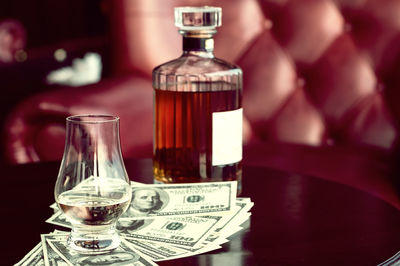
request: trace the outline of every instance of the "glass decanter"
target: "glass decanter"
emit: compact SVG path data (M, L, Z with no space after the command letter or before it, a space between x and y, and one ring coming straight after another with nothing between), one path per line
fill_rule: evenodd
M214 45L213 36L216 32L216 27L221 26L221 7L181 7L175 8L175 25L179 28L179 32L183 37L183 52L180 57L156 67L153 71L154 105L154 130L153 169L155 182L171 183L182 182L203 182L233 180L238 180L238 191L240 187L242 171L242 71L239 67L215 57L213 53Z
M64 152L55 188L55 199L59 206L72 226L71 234L68 239L68 246L81 253L92 254L98 254L110 251L118 247L120 243L120 239L115 228L117 220L128 209L131 199L131 189L121 154L119 134L119 117L104 115L80 115L68 117L66 121L66 140Z

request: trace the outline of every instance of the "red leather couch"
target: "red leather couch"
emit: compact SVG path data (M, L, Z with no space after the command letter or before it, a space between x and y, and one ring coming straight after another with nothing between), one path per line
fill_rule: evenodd
M24 163L61 159L64 143L65 116L86 113L107 113L121 116L121 140L124 157L152 157L152 99L151 70L157 65L180 55L181 38L173 24L173 7L185 5L214 5L223 7L222 26L215 37L215 55L242 66L244 74L243 102L245 119L244 163L267 166L344 183L369 192L400 208L397 164L399 147L400 85L400 0L237 0L207 1L110 0L104 2L104 9L109 19L113 75L96 84L74 88L67 87L31 96L19 104L8 117L4 130L5 155L10 163Z

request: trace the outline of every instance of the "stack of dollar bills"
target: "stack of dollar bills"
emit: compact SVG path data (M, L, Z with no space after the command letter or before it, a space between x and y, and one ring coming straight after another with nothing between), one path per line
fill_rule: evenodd
M28 253L17 265L101 265L113 263L129 263L126 265L156 265L155 262L191 256L219 249L221 245L229 241L229 237L243 229L243 225L251 215L250 210L254 204L249 198L240 198L236 196L237 186L236 180L228 182L197 183L189 184L155 184L147 185L135 182L131 182L132 192L132 198L130 207L123 216L119 218L116 227L122 240L120 246L110 253L98 255L85 255L78 253L67 246L68 231L57 230L51 233L41 235L41 242ZM145 190L154 192L153 202L155 206L151 211L147 207L145 212L138 207L139 202L135 201L135 195ZM55 213L45 222L70 229L71 225L55 203L50 206Z

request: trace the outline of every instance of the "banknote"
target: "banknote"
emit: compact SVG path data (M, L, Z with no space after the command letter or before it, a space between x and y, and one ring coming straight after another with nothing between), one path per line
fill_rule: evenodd
M220 237L224 236L228 236L232 235L233 228L237 227L240 231L241 227L239 226L245 222L245 221L249 219L251 213L249 213L250 209L253 207L254 203L243 198L238 198L236 202L236 211L230 216L226 216L226 218L220 223L216 229L216 233L219 234Z
M133 218L142 219L149 219L157 217L195 215L222 212L227 212L231 211L236 201L237 181L227 181L223 182L211 182L183 184L154 184L146 185L135 182L132 182L132 199L128 210L124 213L120 219L129 219ZM77 186L85 187L91 179L81 183ZM58 205L52 204L50 207L56 210Z
M31 265L40 266L44 266L44 260L41 243L39 243L17 263L13 265L16 266L26 266Z
M165 206L158 209L158 214L147 213L146 216L137 215L135 209L117 221L117 229L122 239L132 248L143 254L153 261L161 261L190 256L218 249L225 243L229 241L229 237L243 229L243 224L248 221L251 214L250 210L254 204L250 198L236 198L236 182L207 183L193 184L149 185L133 182L131 186L133 191L138 190L132 196L131 209L140 205L132 203L137 195L145 201L161 201ZM45 222L71 228L70 224L56 204L52 204L50 207L56 212ZM51 247L46 249L47 257L56 256L60 257L63 252L62 247L57 248L57 242L51 238L48 242ZM218 199L225 197L225 201ZM228 183L233 185L224 186ZM215 197L209 198L210 194Z
M242 230L241 224L250 217L250 213L248 212L254 204L251 202L247 202L237 201L236 205L230 215L225 215L221 216L217 224L205 239L202 245L205 246L213 244L214 245L220 245L229 241L227 238L236 232ZM206 216L200 216L204 218L209 217L217 215L210 215Z
M221 219L216 229L217 233L228 227L227 225L233 226L235 224L239 224L243 223L241 217L246 216L254 204L255 203L249 202L245 202L240 199L242 198L238 198L237 200L236 198L236 203L232 212L231 215L225 215L223 219ZM248 218L247 216L246 219Z
M158 217L192 215L199 215L208 213L223 212L230 212L236 201L236 197L237 181L231 181L229 182L212 182L202 183L180 184L167 184L137 185L132 185L132 198L130 206L126 212L120 219L132 218L132 217L141 219Z
M59 207L57 203L55 201L54 203L50 205L50 208L55 212L57 212L59 209Z
M78 266L81 265L126 265L149 266L158 265L145 255L134 249L132 245L131 245L123 239L121 239L121 243L119 247L110 253L93 255L84 255L69 249L66 245L66 241L68 234L63 235L45 234L42 237L45 261L49 266L58 265Z
M131 238L139 240L160 242L170 244L177 246L190 247L198 247L213 229L218 222L221 216L198 217L194 216L183 216L179 217L159 217L156 219L152 219L150 223L139 226L141 227L126 225L124 229L117 225L120 235L126 238ZM121 225L121 221L117 222Z
M67 242L68 234L42 234L41 236L41 240L43 252L43 254L45 266L69 266L69 264L52 248L51 247L46 239L51 238L56 239L63 242Z
M385 261L379 264L378 266L399 266L400 264L400 251L398 252L391 257Z
M201 183L193 184L158 184L148 185L135 182L131 182L132 191L132 200L129 210L118 221L116 227L121 237L121 245L113 252L107 255L84 256L68 248L65 243L70 232L60 231L54 231L53 233L41 235L42 241L17 263L16 266L35 265L101 265L113 261L122 265L155 265L152 261L161 261L191 256L218 249L235 233L243 229L244 221L249 225L250 210L254 204L250 198L236 198L237 182L230 182ZM50 206L55 212L46 222L71 229L71 225L55 202ZM82 182L80 186L86 186L88 182Z
M175 235L175 231L164 229L167 233L160 235L158 225L166 227L173 224L172 229L179 227L174 223L182 221L176 217L169 219L160 218L154 219L160 221L159 224L150 219L140 220L131 220L129 225L125 220L123 224L118 223L119 232L122 237L127 236L126 240L132 243L136 248L156 261L184 257L206 252L220 248L220 245L229 241L225 238L242 229L237 224L234 219L228 219L230 223L227 223L223 216L205 217L198 217L197 224L200 221L216 221L216 223L201 223L197 225L203 230L195 229L192 225L187 225L186 235L183 233L183 237L192 241L181 241L177 244L177 240L173 240L169 239L171 235ZM55 224L65 226L69 226L68 222L64 219L58 219L56 215L52 222L57 221ZM220 226L226 226L228 233L221 235ZM242 215L235 215L237 219L243 220ZM63 215L60 211L57 215L61 216ZM243 209L238 208L238 213ZM223 220L224 224L218 222ZM182 236L182 232L179 234ZM184 218L189 218L185 216Z
M180 247L175 246L164 243L153 242L149 241L142 241L134 239L126 238L124 239L132 244L135 248L150 257L154 261L160 261L173 259L186 257L208 252L214 250L221 248L221 246L217 245L210 245L203 247L195 249L187 249Z
M180 245L179 247L174 243L156 238L155 237L153 242L145 238L143 239L135 239L125 238L129 241L137 248L149 255L153 260L158 261L168 259L178 258L206 252L220 248L220 245L228 241L227 237L236 232L242 229L240 225L243 221L250 216L248 212L253 204L251 201L246 202L238 201L234 212L230 213L232 215L226 216L219 216L213 215L197 217L195 218L212 219L219 221L213 226L207 230L206 237L204 238L195 245ZM221 234L221 230L227 227L224 234ZM194 232L191 232L193 237ZM147 232L146 235L150 235Z
M120 219L117 223L117 229L121 235L126 237L140 240L157 242L174 245L186 248L198 248L213 244L215 246L227 242L226 237L241 229L239 225L249 217L248 211L254 203L250 202L240 202L239 200L229 213L209 215L205 216L182 216L160 217L153 219ZM46 221L49 223L69 228L71 228L70 223L65 218L64 214L58 211Z
M66 218L66 217L62 211L58 210L49 218L45 221L48 223L60 226L68 228L72 228L71 224L70 223Z
M242 205L243 201L238 201L238 205L235 213L231 213L232 215L232 219L228 217L228 219L221 219L217 224L212 232L208 234L207 238L196 248L188 247L180 247L180 253L164 255L165 259L158 260L156 261L175 259L195 255L207 252L221 248L220 244L221 245L229 241L228 237L237 232L243 229L242 225L244 221L250 217L250 213L246 212L254 205L250 200L246 200L246 206ZM164 249L166 244L159 244L164 245ZM172 247L170 245L166 247ZM221 229L223 229L223 234ZM154 248L152 251L154 252ZM220 227L223 226L223 228Z

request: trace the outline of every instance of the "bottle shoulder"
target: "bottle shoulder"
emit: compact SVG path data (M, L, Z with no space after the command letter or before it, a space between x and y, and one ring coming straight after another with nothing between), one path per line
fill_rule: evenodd
M242 87L242 70L237 66L220 59L213 57L204 57L193 55L184 54L184 55L174 60L165 63L157 67L153 71L153 86L155 89L164 90L186 92L224 91L229 90L233 90L240 91Z
M153 75L203 75L220 73L222 75L242 75L242 70L236 65L219 58L213 57L204 57L193 55L182 55L180 57L162 64L158 66L153 69Z

